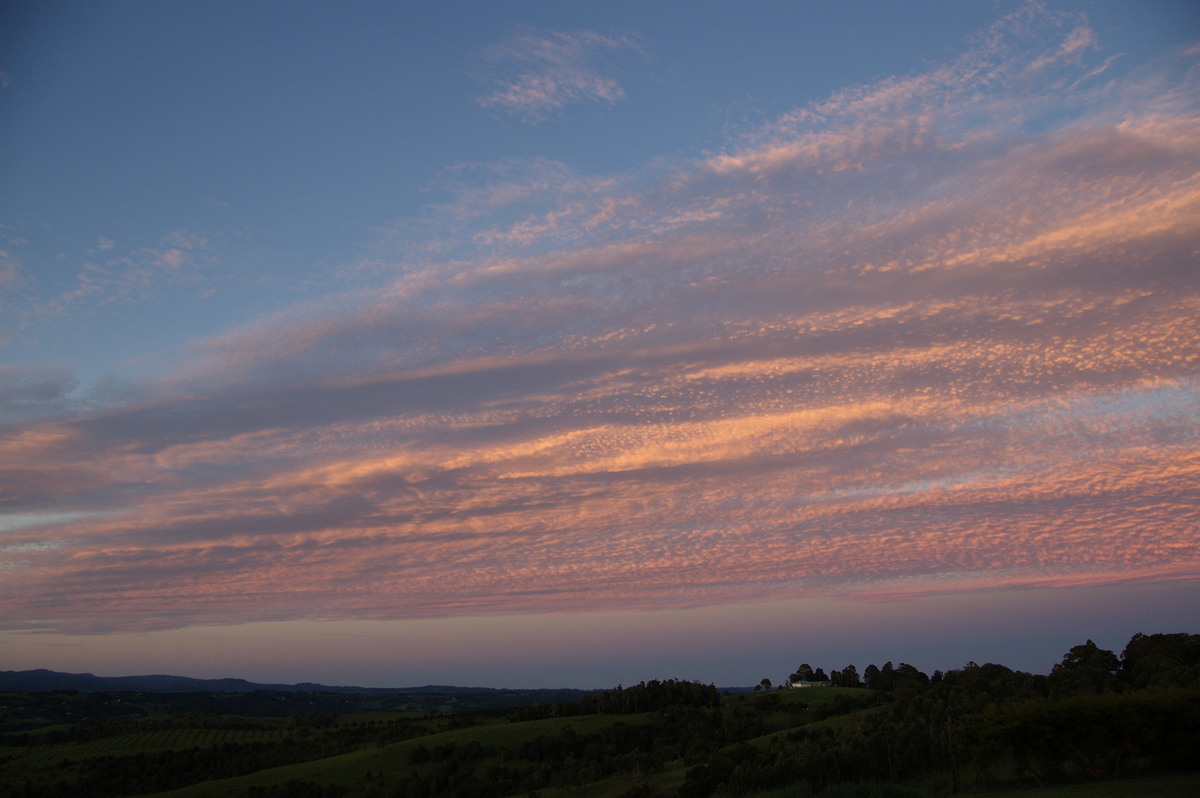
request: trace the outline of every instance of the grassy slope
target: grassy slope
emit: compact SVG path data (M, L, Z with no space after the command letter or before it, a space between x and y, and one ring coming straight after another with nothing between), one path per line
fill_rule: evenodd
M556 736L567 726L583 736L618 723L633 725L651 722L651 714L562 717L520 722L496 720L462 728L452 728L452 720L440 720L441 730L418 738L385 744L367 743L345 754L258 771L235 778L209 781L157 795L175 798L198 798L242 792L248 787L281 785L296 780L345 785L360 783L367 772L380 773L392 780L414 771L429 774L437 764L411 764L411 752L421 745L431 749L450 742L459 745L475 741L486 749L518 750L522 744L542 736ZM182 728L149 730L42 748L30 753L18 748L1 752L13 757L2 764L5 774L55 771L62 760L94 756L131 755L141 751L179 750L237 741L272 741L294 732L283 728L269 730L197 729ZM787 690L724 698L723 712L753 711L763 722L763 735L747 742L758 747L769 746L772 738L811 721L811 712L802 710L800 704L815 708L843 697L863 696L867 691L822 688L807 690ZM977 794L982 798L1131 798L1151 795L1178 798L1200 795L1200 774L1118 781L1035 790L1021 790ZM616 798L639 784L648 784L659 794L672 794L682 783L689 768L681 763L645 776L623 775L564 790L544 789L538 793L546 798ZM361 715L339 717L338 725L402 717L397 714ZM519 767L524 763L488 756L471 764L480 772L495 764ZM840 725L849 722L848 716L835 716L811 726Z
M444 731L387 745L367 744L349 753L263 770L230 779L214 780L159 794L179 798L226 794L253 786L281 785L294 780L349 785L359 781L368 770L396 778L408 772L431 772L433 764L414 765L410 763L411 752L420 745L431 749L445 743L461 744L474 741L487 748L517 749L524 743L542 736L556 736L567 726L584 736L617 723L632 725L650 722L650 714L560 717L514 723L503 721ZM42 748L31 753L13 749L8 752L16 757L4 763L7 773L22 772L56 778L68 775L56 764L65 759L77 761L85 757L133 755L140 751L183 750L226 742L277 741L291 733L282 729L267 731L244 731L184 728L146 731ZM807 720L799 705L817 706L841 696L863 695L866 691L824 688L807 690L782 690L724 698L725 711L750 710L763 719L765 735L750 742L764 746L772 735L784 732ZM619 776L560 793L585 796L621 795L637 783L647 782L663 791L672 791L682 783L688 767L681 766L643 777ZM339 718L339 724L402 716L397 713L373 715L349 715ZM480 770L502 762L499 756L481 759L473 765ZM767 712L761 706L765 700L777 705ZM542 790L547 797L561 794L554 790ZM837 716L821 723L846 722Z
M202 796L221 795L255 786L281 785L293 780L306 780L326 784L354 784L366 771L381 772L391 778L413 771L426 772L433 769L434 764L414 765L410 763L411 752L419 746L430 748L447 743L461 744L474 741L485 747L519 748L522 744L544 735L556 735L567 726L582 734L587 734L619 722L631 725L650 722L650 715L638 715L600 715L556 718L519 722L500 721L490 724L446 731L381 746L367 746L346 754L260 771L235 778L211 781L159 794L173 798L198 798ZM487 757L475 763L478 768L500 763L500 757Z
M412 750L422 745L430 748L448 742L459 744L475 741L486 747L516 748L543 735L555 736L568 726L581 734L588 734L619 722L630 725L650 722L649 714L564 717L514 723L503 722L448 731L378 747L374 746L332 757L265 770L235 778L208 782L158 794L158 798L201 798L244 790L251 786L279 785L294 780L306 780L326 784L353 784L367 771L378 772L394 777L413 771L431 770L433 765L413 765L408 761ZM778 710L763 714L766 735L748 742L765 746L771 736L795 727L798 717L788 710L799 705L816 706L831 702L839 696L861 696L869 693L860 689L815 688L807 690L778 690L763 694L726 697L724 709L751 708L766 696L778 697ZM682 783L688 768L680 763L679 767L643 777L617 776L579 787L560 790L544 789L538 792L547 798L578 796L582 798L604 798L621 795L637 784L646 783L664 793L673 792ZM499 757L488 757L475 764L481 769L501 762ZM844 723L846 718L834 717L819 724Z
M1087 784L1069 785L1013 791L977 793L977 798L1194 798L1200 794L1200 773L1192 773L1119 780Z
M190 749L194 747L209 747L224 743L259 742L280 742L285 732L265 730L197 729L195 728L153 730L49 747L16 757L5 766L19 770L32 770L57 763L64 759L75 761L90 757L128 755L132 753Z

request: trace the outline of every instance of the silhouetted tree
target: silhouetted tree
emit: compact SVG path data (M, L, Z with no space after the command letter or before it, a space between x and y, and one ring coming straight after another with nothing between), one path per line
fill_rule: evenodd
M800 681L814 681L814 672L812 668L809 664L805 663L800 665L794 673L790 675L789 680L793 682Z
M1121 686L1116 674L1120 667L1120 662L1114 652L1100 648L1090 639L1084 644L1072 647L1059 664L1055 665L1050 673L1049 680L1052 692L1059 695L1098 694L1119 690Z
M1122 680L1136 688L1155 687L1200 687L1200 635L1183 633L1146 635L1139 633L1132 637L1122 653L1119 675Z

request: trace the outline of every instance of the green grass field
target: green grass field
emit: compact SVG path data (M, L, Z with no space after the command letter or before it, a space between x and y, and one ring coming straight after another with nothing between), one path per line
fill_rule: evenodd
M721 698L719 706L670 707L653 713L563 715L545 710L537 720L513 711L442 715L397 712L263 718L205 714L173 715L56 727L7 736L0 751L0 795L26 797L73 794L70 784L89 785L87 796L152 795L180 798L282 796L323 791L325 795L384 796L415 794L472 795L473 785L487 795L525 795L533 791L542 798L622 798L635 795L672 796L691 789L695 768L718 762L770 762L782 752L794 761L804 760L806 749L843 732L853 735L887 711L878 694L864 689L817 688L741 694ZM967 793L982 798L1119 798L1200 796L1200 775L1178 775L1046 788ZM737 793L772 798L948 798L949 776L936 774L903 785L857 786L854 772L816 793L805 784L775 792ZM964 765L961 784L1002 784L1015 770L1001 764L993 775ZM403 792L416 779L417 793Z
M64 759L77 760L94 757L111 756L126 756L132 753L174 750L189 750L193 748L208 748L227 743L254 742L277 742L282 740L286 733L281 730L246 730L203 728L182 728L157 730L98 739L81 743L51 747L24 756L17 761L17 767L38 767Z
M1200 773L1191 773L1118 780L1088 784L1057 786L1012 791L977 793L977 798L1194 798L1200 795Z
M427 774L435 768L435 763L412 764L413 753L419 746L431 749L447 745L462 746L474 742L486 749L502 748L513 750L540 737L560 735L567 728L585 736L620 723L632 726L649 724L651 717L648 713L631 715L601 715L553 718L518 722L501 722L439 732L381 746L369 746L340 755L260 771L235 778L210 782L157 794L177 798L196 798L213 795L227 795L255 787L278 785L297 780L348 786L355 784L368 772L379 774L386 778L395 778L411 772ZM475 769L483 771L492 766L506 764L500 755L484 756L472 764ZM567 794L587 795L575 788ZM606 794L605 787L597 795ZM544 795L558 794L552 790Z

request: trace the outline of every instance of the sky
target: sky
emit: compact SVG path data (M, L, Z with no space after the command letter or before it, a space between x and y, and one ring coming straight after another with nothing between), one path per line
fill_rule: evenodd
M1200 630L1200 7L1191 2L602 2L16 2L0 12L0 666L112 675L154 673L371 686L611 687L659 677L735 686L782 680L802 662L827 669L904 661L928 671L990 661L1042 674L1085 638L1118 652L1132 634Z

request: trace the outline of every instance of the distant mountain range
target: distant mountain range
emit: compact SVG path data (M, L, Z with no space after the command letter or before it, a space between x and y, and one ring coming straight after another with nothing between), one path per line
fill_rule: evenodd
M474 695L513 692L495 688L432 685L400 688L370 688L351 686L331 686L313 683L287 684L256 683L237 678L205 679L168 675L157 675L102 677L87 673L69 673L40 669L21 671L0 671L0 692L78 691L83 692L190 692L245 693L257 691L394 694L399 693L424 693L444 695ZM591 691L548 689L544 690L521 690L522 693L577 693L581 695Z

